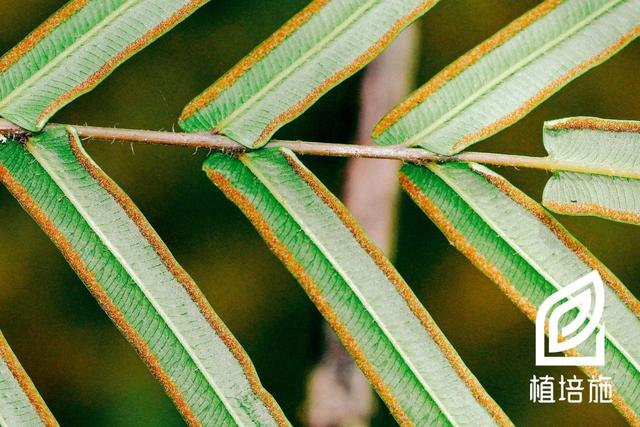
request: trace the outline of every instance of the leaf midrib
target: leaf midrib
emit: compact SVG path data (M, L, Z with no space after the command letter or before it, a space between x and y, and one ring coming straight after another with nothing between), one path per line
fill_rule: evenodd
M558 45L566 40L595 20L612 8L624 0L613 0L592 13L560 35L534 51L504 71L470 96L465 98L461 103L449 110L438 119L406 141L397 146L411 146L418 145L418 142L426 137L443 124L459 114L492 89L497 86L505 79L534 61L548 50ZM501 46L503 46L514 39L511 39Z
M403 361L422 385L432 400L453 426L458 426L454 419L436 395L423 377L419 375L417 369L404 352L401 346L397 344L393 336L386 328L385 323L381 321L376 312L369 304L367 300L357 288L349 275L345 273L341 266L323 244L321 239L317 237L315 233L307 227L306 221L297 214L287 201L273 185L268 177L261 173L260 168L253 166L253 161L242 162L256 175L287 213L292 216L304 231L307 236L311 239L323 255L329 260L332 265L349 286L352 291L367 310L387 339L402 358Z
M0 100L0 108L3 108L10 104L16 98L34 86L34 80L39 81L48 75L49 71L57 66L70 57L82 47L86 41L90 39L97 33L108 26L118 18L122 16L139 2L139 0L127 0L119 6L98 23L71 44L52 60L46 64L15 88L2 100Z
M356 10L352 15L324 37L314 46L287 67L281 71L263 87L244 102L228 116L220 121L215 127L219 129L222 129L240 115L264 98L271 89L279 84L309 59L336 38L336 36L362 16L372 7L377 3L377 0L370 0Z
M145 287L145 282L140 279L133 268L129 264L123 256L115 247L108 236L101 231L99 226L93 221L91 216L82 206L74 196L74 191L65 185L65 180L61 179L55 167L48 169L43 165L48 164L47 160L38 154L38 150L28 150L47 172L51 178L60 188L84 220L98 237L100 241L104 244L120 263L125 270L139 287L152 305L178 340L200 372L207 380L209 384L225 407L228 413L239 426L243 425L241 421L236 415L223 393L221 393L219 387L214 379L210 376L208 371L201 363L199 357L193 353L191 346L181 332L175 326L173 322L167 315L162 307L151 296L151 292Z
M436 171L437 169L427 166L434 173L456 192L472 209L475 212L489 225L491 229L507 242L510 247L514 250L553 286L558 290L563 288L560 284L547 273L546 269L532 259L526 252L521 249L520 245L503 232L501 227L484 214L484 209L477 205L472 198L462 196L467 193L452 180L448 179L447 174L441 174ZM640 372L640 364L632 356L628 354L625 348L619 343L615 337L611 336L609 328L605 328L605 336L628 361L633 365L637 372ZM588 319L592 318L591 313L588 313Z

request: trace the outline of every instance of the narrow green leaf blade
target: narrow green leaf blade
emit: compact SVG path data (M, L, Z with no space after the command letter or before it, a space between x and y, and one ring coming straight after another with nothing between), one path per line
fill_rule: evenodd
M555 212L566 215L587 216L595 216L607 219L636 225L640 225L640 180L624 178L566 172L558 172L553 175L546 184L543 194L543 202L544 206Z
M547 0L450 65L387 115L374 130L374 137L379 144L398 144L423 147L441 154L455 154L472 144L488 137L513 124L562 87L578 76L612 56L640 34L640 0L573 0L561 1Z
M27 149L14 140L0 146L0 179L55 243L103 308L141 356L172 398L187 422L192 425L232 426L237 425L289 425L273 399L263 388L247 355L214 312L193 281L177 262L138 209L124 193L85 153L73 128L57 128L28 139Z
M205 163L204 170L213 182L245 213L274 252L290 270L334 329L401 425L478 425L509 424L508 418L485 392L392 265L366 237L343 206L289 150L265 149L235 158L221 153L213 154Z
M211 131L224 134L248 147L263 146L279 128L300 115L322 95L367 64L389 44L402 29L433 6L438 0L315 0L305 8L185 108L180 119L180 126L187 131Z
M401 182L406 191L455 246L492 280L496 282L502 291L534 322L541 303L552 294L593 270L597 270L605 282L605 305L603 319L606 329L605 353L606 363L603 367L588 367L582 368L590 375L611 377L614 388L613 403L632 424L640 423L640 303L608 269L591 254L539 205L494 172L479 165L448 164L423 167L406 165L402 169ZM595 345L591 338L577 349L577 354L584 354ZM576 317L567 315L564 324L568 323Z
M0 332L0 426L58 426L57 422L7 343L4 337Z
M608 175L615 176L624 176L631 172L640 173L640 122L636 121L603 119L591 117L573 117L544 122L543 139L545 148L552 159L579 162L586 167L591 166L604 166L610 169Z
M208 0L73 0L63 7L0 59L0 115L25 128L33 131L40 130L54 113L79 96L91 90L124 61L179 23Z
M617 221L640 225L640 179L631 178L640 176L640 122L632 121L609 120L586 117L577 117L546 122L544 128L544 143L551 159L575 162L586 170L590 167L607 167L607 175L569 172L555 172L545 187L543 195L543 205L556 212L571 215L591 215Z

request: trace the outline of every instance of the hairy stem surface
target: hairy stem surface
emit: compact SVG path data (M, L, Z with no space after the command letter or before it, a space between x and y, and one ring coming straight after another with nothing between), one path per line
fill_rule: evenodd
M579 162L557 160L546 157L535 157L505 154L477 152L465 152L451 156L434 153L421 148L374 146L298 141L273 140L266 146L273 148L288 148L296 154L337 157L360 157L378 159L392 159L418 164L430 162L447 163L452 162L469 163L473 162L488 165L535 169L551 171L563 171L612 176L634 179L640 179L640 173L636 170L620 169L596 165L586 165ZM82 138L100 141L123 141L197 148L206 148L211 150L241 152L249 150L225 136L207 133L186 133L84 126L73 126ZM20 140L31 133L6 120L0 119L0 135L13 137ZM51 124L47 128L69 125Z

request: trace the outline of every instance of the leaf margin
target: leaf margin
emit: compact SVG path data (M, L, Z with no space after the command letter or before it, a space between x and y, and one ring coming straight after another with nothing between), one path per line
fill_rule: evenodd
M0 364L4 364L21 389L27 399L30 403L32 408L44 426L51 427L57 427L58 423L28 375L7 342L1 331L0 333ZM2 416L0 416L0 421L2 420Z
M215 335L222 341L231 355L239 365L253 393L261 402L275 423L280 426L290 425L274 398L263 387L252 362L237 340L214 311L204 295L189 275L178 263L142 213L121 188L88 156L81 144L79 136L72 126L55 127L21 142L10 140L6 143L20 144L37 164L36 158L28 151L29 144L33 145L36 138L46 138L47 133L64 131L68 138L69 148L85 170L114 200L139 229L166 268L184 290ZM93 271L64 233L59 231L51 218L22 185L0 161L0 180L25 210L50 238L102 308L131 345L174 403L178 411L188 425L201 425L201 421L176 382L142 335L127 319L124 312L113 299L95 276ZM216 392L221 402L229 398L221 396L213 385L209 384ZM227 405L223 403L227 411L235 421L236 417ZM180 334L174 328L167 326L173 334ZM190 358L194 357L189 350L185 349ZM193 360L194 364L202 371L197 361ZM137 287L141 286L135 281Z
M629 205L626 210L623 206L612 207L598 202L596 195L588 191L585 186L589 184L606 186L619 191L616 196L622 198L623 205L627 200L640 197L640 180L630 177L626 172L640 173L640 157L633 155L635 143L640 149L640 121L627 120L605 119L594 117L578 116L559 119L545 122L543 128L543 141L550 159L564 159L569 157L572 161L577 152L566 153L566 148L580 143L570 133L577 133L581 138L590 138L586 150L593 150L596 140L603 146L620 143L606 140L608 133L612 136L629 133L636 135L637 142L633 140L624 143L623 147L613 146L618 152L613 156L608 152L606 165L602 160L593 157L594 153L585 153L581 159L586 165L599 164L607 167L606 174L555 171L544 187L542 205L556 213L577 216L593 216L609 220L636 225L640 225L640 209L634 211ZM574 194L581 192L582 198L590 200L561 200L553 194L568 186ZM621 157L635 159L630 168L616 168L616 160ZM583 132L595 133L595 135L579 135ZM562 141L562 133L566 134L566 140Z
M187 4L177 10L166 19L151 29L146 31L144 35L133 42L113 56L79 85L74 86L71 90L61 94L32 120L26 121L20 120L15 123L30 131L41 131L51 117L59 110L73 101L78 97L91 91L125 61L143 49L185 19L197 9L211 0L190 0ZM0 76L21 60L33 47L46 38L48 34L63 24L91 2L93 0L71 0L28 34L24 39L0 57ZM17 117L2 116L13 122ZM64 53L66 47L58 56ZM0 105L4 100L0 98ZM12 93L16 88L11 89Z
M199 129L188 125L188 121L201 111L207 108L225 89L230 87L252 67L265 57L288 37L298 30L327 4L329 0L313 0L310 4L291 18L273 34L242 59L237 64L185 106L179 118L179 126L189 132L204 131L208 129ZM400 20L379 40L362 55L346 67L335 73L328 79L324 81L299 102L286 110L270 122L255 141L249 144L245 141L237 141L249 148L259 148L265 145L273 134L281 127L302 114L322 96L346 79L358 71L371 61L392 42L403 29L435 5L440 0L422 0L422 4L411 13ZM208 131L223 134L225 133L216 126Z
M482 165L457 163L441 165L431 163L420 166L406 164L401 171L401 185L406 192L443 233L453 246L465 256L477 268L491 280L497 284L499 288L532 322L536 323L537 308L522 295L506 276L497 270L489 260L480 253L448 219L440 209L424 195L420 189L406 174L407 168L431 169L430 173L439 176L433 169L455 165L465 166L482 177L504 195L528 211L547 228L552 231L571 252L578 256L579 260L592 269L598 271L606 284L637 319L640 319L640 302L604 264L600 261L539 204L513 185L503 177ZM640 411L635 413L632 405L638 402L628 402L614 387L612 400L615 407L630 424L634 425L640 422ZM578 366L582 371L595 378L602 374L601 368L593 366ZM564 352L571 357L580 355L575 348ZM627 353L616 348L624 357L629 357ZM499 234L493 227L489 226L495 234ZM473 212L479 216L475 209L469 205ZM498 238L504 239L503 235Z
M428 97L442 88L446 83L459 75L466 69L470 68L486 55L515 37L528 26L547 15L562 4L564 0L545 0L501 29L496 33L451 63L384 116L372 131L372 137L380 145L409 145L405 142L397 143L383 142L382 137L388 130L403 119L407 114L420 106ZM572 68L562 76L540 91L517 109L493 123L466 135L463 139L458 140L447 152L440 154L452 155L458 153L471 145L489 137L517 122L571 81L613 56L640 35L640 23L635 28L618 39L616 43L584 62ZM432 147L424 147L434 151Z
M413 315L417 317L422 326L451 366L458 377L470 391L476 402L485 409L491 418L499 425L512 425L511 421L484 389L477 379L465 364L432 318L393 266L365 234L360 226L338 199L302 163L292 151L286 148L274 148L248 152L249 156L267 150L280 152L285 158L294 172L342 222L361 246L390 281ZM342 322L332 306L324 299L321 288L307 272L305 267L296 260L294 256L273 230L271 226L243 193L234 187L232 183L222 174L207 166L208 160L203 165L203 169L207 175L223 192L247 217L271 250L283 263L301 285L312 301L341 339L343 344L369 379L376 391L383 399L397 421L402 425L413 425L407 417L392 390L385 385L383 379L359 349L355 339L349 330ZM243 157L243 154L216 154L226 156Z

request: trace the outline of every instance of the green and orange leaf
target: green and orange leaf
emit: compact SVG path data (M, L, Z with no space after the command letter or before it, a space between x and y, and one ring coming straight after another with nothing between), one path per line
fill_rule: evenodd
M73 0L63 7L0 59L0 115L20 126L32 131L41 130L52 115L77 97L91 90L112 72L117 66L175 26L209 0Z
M243 211L273 251L289 269L333 328L401 425L510 425L509 419L488 395L465 365L421 304L391 264L367 237L344 207L304 165L289 150L264 149L235 157L220 153L214 154L205 162L204 170L213 182Z
M516 122L565 85L591 68L606 60L640 35L640 0L547 0L518 19L447 67L387 115L374 130L374 138L379 144L417 146L445 155L454 154L475 143L492 135Z
M181 128L191 132L210 131L226 135L247 147L263 146L279 128L300 115L326 92L359 70L378 55L405 27L432 7L438 0L314 0L209 88L185 107L180 119Z
M613 403L633 426L640 423L640 303L615 276L541 206L494 172L477 164L452 163L443 165L429 164L425 167L406 165L402 168L401 183L406 191L460 252L497 284L500 289L534 322L539 308L550 295L594 270L598 271L606 285L604 291L605 303L602 321L606 325L605 342L605 365L601 367L582 367L589 375L610 377L614 386ZM570 355L588 354L595 344L592 338L570 351ZM567 323L576 317L573 312L564 318Z
M142 214L126 195L86 154L73 128L55 128L30 138L25 145L12 140L0 145L0 180L54 242L100 304L143 359L164 387L189 425L250 425L280 426L289 424L277 404L262 386L247 355L213 310L193 281L176 261Z
M0 335L0 426L39 426L54 427L59 426L57 422L9 346L1 332Z
M640 122L633 121L610 120L587 117L576 117L544 123L544 143L551 159L579 163L586 171L591 165L606 169L606 175L574 172L556 172L547 183L543 195L543 205L556 212L569 215L590 215L632 224L640 225L640 180L630 176L640 176Z

